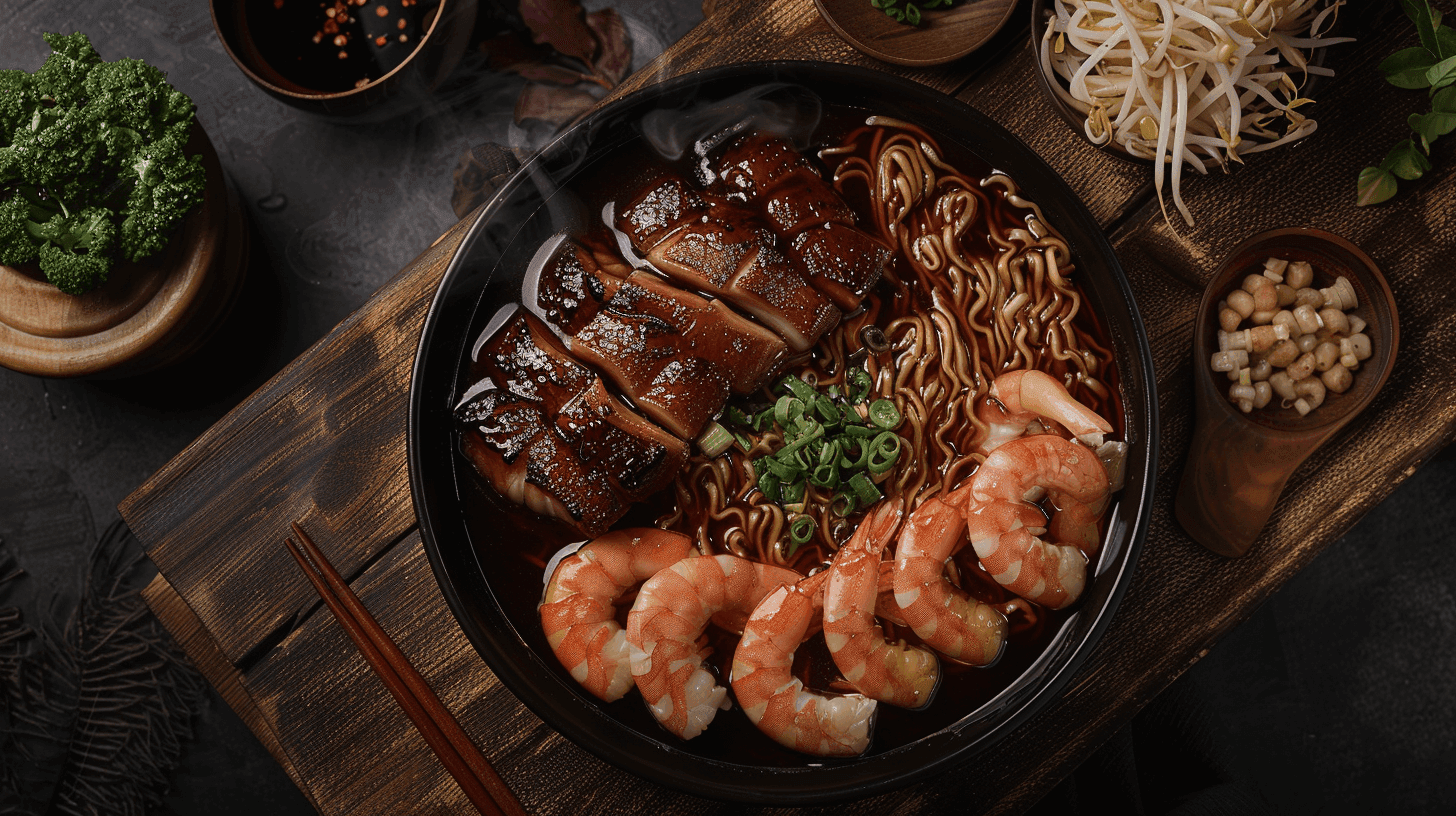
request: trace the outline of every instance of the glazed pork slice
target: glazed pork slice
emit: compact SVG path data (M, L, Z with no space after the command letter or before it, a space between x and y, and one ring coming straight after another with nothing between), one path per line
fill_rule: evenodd
M560 234L543 243L528 267L522 289L522 301L529 309L565 334L573 334L589 323L613 295L621 282L620 277L607 271L592 250Z
M599 536L626 512L627 505L604 477L583 463L553 427L538 402L497 387L487 379L471 392L455 412L461 427L461 450L480 474L501 495L512 502L570 524L587 537Z
M507 307L491 323L500 325L476 353L477 369L507 391L535 401L580 462L611 482L626 502L641 501L666 486L680 471L687 457L687 444L648 421L613 397L597 374L573 358L557 338L536 317L517 307Z
M636 272L626 280L587 326L567 339L571 354L603 371L637 408L681 439L695 439L708 419L722 407L730 393L746 394L758 389L788 353L784 341L771 331L733 312L720 300L709 300L683 291L648 273Z
M803 155L799 154L787 140L770 134L752 133L731 141L718 162L719 188L762 213L773 230L786 243L786 253L812 285L844 311L853 311L878 281L893 257L889 247L855 227L852 210Z
M633 246L643 252L658 244L666 234L707 213L709 205L700 191L684 178L672 174L659 178L648 186L646 190L620 212L614 220L617 228L627 235Z
M683 285L717 296L751 315L783 336L791 350L799 353L810 348L840 320L840 311L813 287L779 249L775 235L751 212L722 200L712 201L688 189L700 205L671 221L662 215L662 199L681 200L681 194L665 195L660 191L669 187L687 189L685 180L664 180L623 210L616 224L652 266ZM651 231L638 228L647 222L653 225Z

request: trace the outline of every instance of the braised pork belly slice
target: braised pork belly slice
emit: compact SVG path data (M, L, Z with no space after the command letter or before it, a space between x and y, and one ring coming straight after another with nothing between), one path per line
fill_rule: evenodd
M491 387L485 387L470 396L455 412L462 429L461 450L480 474L506 500L568 523L589 538L601 535L627 511L627 505L605 477L583 463L543 412L541 403L499 388Z
M879 280L892 258L890 250L877 240L854 227L837 224L826 224L802 231L790 241L787 253L818 290L823 293L842 310L849 312L857 309L863 299Z
M794 236L806 229L825 224L855 225L854 212L832 187L816 174L807 169L798 169L778 181L761 200L767 219L777 233L784 236Z
M587 324L611 297L621 282L620 278L604 270L591 250L569 239L563 234L546 241L538 251L528 267L522 291L523 304L564 333L571 334Z
M736 314L719 300L709 300L683 291L649 274L638 272L629 277L590 323L568 339L570 353L603 371L637 408L681 439L695 439L708 419L724 405L730 393L748 394L760 387L788 353L784 341L768 329Z
M721 187L741 196L749 207L757 207L785 245L785 252L811 284L844 312L854 311L880 278L892 255L889 248L856 227L852 210L803 155L796 152L788 140L770 134L756 133L740 137L728 145L718 162Z
M761 198L783 179L800 170L818 177L817 171L809 160L797 151L787 139L767 133L755 132L737 138L730 143L718 161L718 176L723 187L745 200Z
M692 183L682 177L669 175L659 179L648 186L647 190L621 210L615 218L616 227L628 236L633 246L642 252L655 245L669 232L681 226L691 219L701 217L708 209L708 203Z
M658 230L659 242L635 245L654 267L681 284L721 298L753 316L782 336L793 351L802 352L812 347L824 333L837 324L841 312L816 290L776 246L777 238L754 214L719 199L706 211L667 230Z
M564 346L537 318L518 308L482 347L476 364L493 382L513 393L536 401L581 462L611 481L628 503L642 500L666 486L679 473L687 457L687 444L647 420L614 398L596 373L572 357Z

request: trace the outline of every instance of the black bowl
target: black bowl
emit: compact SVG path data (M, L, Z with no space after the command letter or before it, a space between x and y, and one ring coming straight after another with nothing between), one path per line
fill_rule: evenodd
M596 112L560 137L512 177L477 217L440 284L423 329L413 372L408 433L411 488L424 544L444 594L466 634L503 683L548 724L596 755L634 774L697 795L759 804L800 805L872 795L953 768L1008 734L1056 696L1092 651L1127 588L1146 528L1156 464L1157 426L1153 368L1145 333L1128 282L1097 222L1054 171L1016 138L970 107L914 82L851 66L804 62L779 62L729 66L688 75L640 91ZM681 742L655 726L635 693L608 706L582 691L558 664L529 614L518 629L506 608L519 608L522 581L538 581L491 553L504 539L527 534L493 503L466 461L456 453L450 408L458 401L472 339L499 306L518 299L523 268L544 238L594 213L565 188L574 176L639 135L639 124L648 112L719 100L768 84L795 100L821 101L827 111L848 107L911 121L931 132L950 156L973 156L1011 175L1069 241L1085 289L1116 350L1126 438L1131 445L1126 487L1110 511L1107 537L1086 595L1056 631L1048 647L990 701L905 744L874 747L864 758L822 762L777 749L768 739L727 759L703 753L719 722L694 741Z

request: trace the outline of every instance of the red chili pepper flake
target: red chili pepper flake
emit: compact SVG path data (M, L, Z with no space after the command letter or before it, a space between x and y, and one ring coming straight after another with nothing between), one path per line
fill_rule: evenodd
M312 38L312 41L316 44L321 43L323 36L323 32L320 31L315 33Z
M348 58L347 52L344 50L340 50L338 53L338 58L343 60Z
M381 35L375 38L375 45L378 47L382 47L386 44L387 40L386 36Z
M398 38L398 42L404 43L408 41L408 37L404 34L400 34Z
M274 0L273 4L275 9L281 9L284 4L284 0Z
M405 29L407 25L407 21L402 18L397 21L397 28L401 30Z
M334 37L332 42L336 46L341 47L347 45L347 37L341 34Z
M379 17L388 17L389 11L382 3L376 7L375 13Z
M335 20L331 19L330 20L326 20L322 28L322 33L329 35L338 33L339 29L338 23Z

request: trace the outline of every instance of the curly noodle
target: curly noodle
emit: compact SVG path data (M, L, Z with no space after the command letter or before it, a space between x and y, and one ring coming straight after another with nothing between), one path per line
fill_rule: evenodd
M1111 351L1096 339L1096 326L1084 312L1068 245L1047 220L1039 206L1021 196L1014 181L999 172L974 180L945 161L936 143L917 126L881 117L874 117L819 156L833 168L833 184L847 200L868 200L867 228L895 252L895 260L863 305L817 343L812 355L784 372L825 387L845 384L847 369L861 364L870 376L872 394L893 401L902 416L903 453L879 485L888 496L904 499L909 509L970 477L984 456L974 451L987 428L976 412L999 373L1031 367L1057 376L1078 400L1109 417L1113 391L1102 378L1111 365ZM693 535L704 553L727 552L805 571L828 561L853 531L860 516L841 518L829 511L832 493L810 486L802 510L815 518L813 539L796 549L787 540L791 514L759 492L751 460L783 445L780 432L757 434L747 455L736 449L711 461L698 454L675 485L677 508L658 524ZM975 593L1001 600L1018 628L1040 625L1033 606L1012 600L982 573L950 565L950 579ZM889 348L878 352L867 347L861 333L870 325L881 328Z

